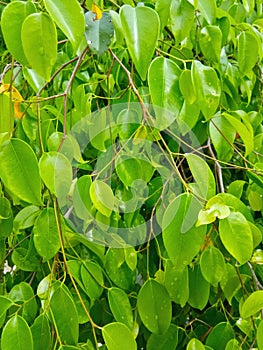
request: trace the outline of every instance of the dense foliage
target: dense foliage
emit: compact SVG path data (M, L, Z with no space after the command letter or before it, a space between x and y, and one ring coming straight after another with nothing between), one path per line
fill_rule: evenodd
M37 0L33 1L1 1L0 150L0 321L2 350L95 349L122 350L263 349L263 252L262 248L263 176L262 78L263 38L263 5L261 0L151 0L145 3L130 0L118 1Z

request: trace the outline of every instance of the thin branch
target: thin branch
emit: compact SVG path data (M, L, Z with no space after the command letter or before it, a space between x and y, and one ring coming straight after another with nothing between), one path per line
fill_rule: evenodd
M214 153L212 148L211 143L210 136L208 139L208 148L211 155L215 163L215 166L218 177L220 190L223 194L225 191L223 179L222 170L221 166L218 161Z
M253 278L257 290L263 290L263 286L262 285L258 279L253 268L252 264L249 262L247 263L248 265Z

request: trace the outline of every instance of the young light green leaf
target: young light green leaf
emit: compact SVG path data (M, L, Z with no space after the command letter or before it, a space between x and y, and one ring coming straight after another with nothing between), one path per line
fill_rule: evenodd
M251 33L247 31L242 31L240 35L239 34L237 42L238 44L238 54L237 59L238 63L238 67L240 71L243 76L251 72L256 63L258 59L258 42L255 36Z
M13 1L6 5L2 13L1 20L1 27L6 45L8 49L15 59L23 65L29 64L25 55L22 43L21 35L22 25L24 21L28 16L36 11L34 4L30 1L27 2L23 1Z
M8 321L3 330L1 338L1 350L12 350L16 349L23 350L33 350L33 340L31 332L29 327L25 320L19 315L15 315Z
M105 341L108 350L124 350L122 349L136 350L137 346L135 340L131 331L127 326L122 323L117 322L115 323L110 323L103 327L102 330L102 335Z
M34 244L38 254L46 260L53 258L60 248L60 242L58 230L57 223L55 215L53 208L44 208L41 212L37 219L36 219L33 232L34 232Z
M58 152L53 151L43 154L39 161L40 175L43 181L52 194L56 195L59 201L63 202L64 199L67 195L69 191L71 185L72 179L72 168L70 163L68 159L62 154Z
M208 23L209 24L215 24L216 18L216 9L217 11L216 1L214 0L198 0L197 8Z
M197 194L203 198L208 199L212 197L216 194L216 186L214 177L212 172L208 165L204 159L195 154L189 154L186 154L186 158L193 176L196 182L197 186Z
M50 15L57 25L69 40L71 43L74 51L76 52L80 44L80 43L84 36L85 26L85 21L84 14L79 2L76 0L44 0L45 7Z
M90 188L90 197L95 207L99 212L109 218L114 208L114 195L112 190L111 187L104 182L99 180L94 180L91 185Z
M154 10L149 7L143 6L139 6L134 8L129 5L125 5L121 7L120 13L120 17L123 29L124 36L126 41L128 50L134 63L137 70L142 80L146 80L146 74L152 58L159 34L160 23L158 14ZM149 32L149 27L151 29Z
M249 317L254 315L260 311L263 307L263 291L261 290L257 291L252 292L244 302L241 308L240 314L242 318L249 318Z
M192 339L191 339L187 345L187 349L185 350L205 350L205 348L203 344L202 345L201 341L195 338L194 338Z
M253 250L253 236L248 222L244 216L239 212L232 212L227 218L220 220L219 225L219 232L221 240L225 247L234 258L237 259L240 264L244 264L251 258Z
M263 321L262 319L257 329L257 341L259 349L259 350L263 350Z
M31 147L25 142L19 139L12 139L3 145L2 146L0 152L0 161L1 165L0 170L0 177L7 188L20 199L29 203L37 205L42 205L41 196L41 181L39 173L38 165L36 156Z
M172 312L172 307L170 298L168 293L165 287L161 284L155 280L149 278L145 283L140 290L138 296L137 304L140 317L145 326L154 334L162 334L166 333L169 327L171 322Z
M133 316L131 307L127 294L121 289L114 287L113 287L108 290L108 297L110 308L114 317L117 322L123 323L131 330L133 330Z
M52 69L56 61L57 55L57 35L56 28L54 23L47 13L35 13L28 16L24 21L22 27L21 35L22 43L25 55L29 63L34 70L47 81L49 81L51 74Z

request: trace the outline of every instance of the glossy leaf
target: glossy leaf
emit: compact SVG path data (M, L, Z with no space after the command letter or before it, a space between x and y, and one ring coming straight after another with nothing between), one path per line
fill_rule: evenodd
M57 37L56 28L54 23L48 15L44 13L36 13L30 15L24 20L21 33L22 43L25 55L31 67L41 76L47 81L49 81L51 74L52 69L56 61L57 53Z
M132 333L127 326L121 323L115 322L117 323L110 323L106 325L102 328L102 334L106 344L108 350L123 350L123 348L125 348L131 350L136 350L137 346Z
M111 42L111 38L113 37L114 29L111 18L110 14L104 12L101 19L97 19L97 14L89 11L85 15L86 27L85 32L85 36L88 44L93 52L101 56L105 52L106 52L109 47Z
M4 296L0 296L0 327L2 327L5 321L6 315L6 313L11 306L12 306L13 302L13 301L8 298Z
M178 328L175 324L171 324L166 333L162 335L152 334L150 336L147 343L147 350L175 350L177 346L178 342Z
M215 24L216 16L216 1L214 0L198 0L198 2L197 7L201 14L206 20L208 23L209 24Z
M227 218L220 220L219 227L219 231L221 240L225 247L234 258L237 259L240 264L244 264L251 258L253 250L253 238L251 230L249 225L247 221L243 215L239 212L232 212Z
M45 314L40 314L35 320L32 326L31 325L31 329L33 340L34 346L34 350L42 350L43 348L48 349L50 348L52 339L51 338L51 330L49 324L49 322Z
M1 350L12 350L16 348L20 350L33 350L33 341L31 332L29 327L25 320L20 315L15 315L8 321L3 330L1 338Z
M245 75L251 72L256 63L258 59L258 42L254 35L249 32L245 31L242 31L238 38L238 54L237 58L238 64L239 69L242 75Z
M99 180L94 180L91 185L90 188L90 197L95 207L99 212L109 218L114 208L114 195L112 191L111 187L104 182Z
M234 338L235 335L233 330L230 324L226 322L221 322L223 323L218 323L213 329L206 339L206 345L210 346L211 347L215 350L220 350L225 348L228 342L229 341Z
M221 51L222 33L220 29L216 26L209 25L201 29L200 35L200 39L199 40L201 49L204 55L210 62L215 63L219 62Z
M191 339L187 345L187 346L186 350L205 350L205 348L203 344L202 345L201 341L195 338L194 338L192 339Z
M199 210L200 212L201 207L200 203L191 195L183 194L175 198L167 208L164 214L162 223L164 244L169 257L175 266L182 269L191 262L194 257L199 251L204 241L206 230L205 226L196 227L195 225Z
M72 179L72 168L70 163L68 159L62 154L57 152L51 151L43 154L39 161L40 176L45 184L52 194L56 195L59 201L63 202L69 191L71 185Z
M41 183L36 155L34 153L31 147L25 142L19 139L13 139L2 145L0 152L0 161L1 165L0 170L0 176L5 186L14 194L23 201L37 205L41 205Z
M171 15L170 14L171 22L171 28L177 42L181 42L181 41L189 36L191 28L193 27L194 23L194 15L195 17L194 11L195 11L194 7L189 1L185 0L180 1L174 0L171 3L170 7Z
M1 20L1 27L6 45L8 49L15 59L23 65L29 64L25 55L22 43L21 35L22 25L27 16L34 13L36 10L34 5L32 1L27 2L23 1L13 1L8 4L4 9L2 13Z
M180 92L179 83L179 77L181 73L181 69L171 60L163 57L159 57L154 59L149 67L148 80L152 101L156 112L156 126L160 131L168 126L174 121L178 114L181 108L182 104L182 97Z
M196 100L196 92L195 92L193 84L190 70L183 70L179 78L179 84L181 92L184 98L189 104L193 104Z
M131 307L127 294L121 289L114 287L113 287L108 290L108 297L110 308L115 319L118 322L124 323L131 331L133 328L133 316Z
M34 229L34 244L39 255L46 260L53 258L60 248L60 242L58 228L54 210L53 208L44 208L41 212L35 222Z
M242 318L247 318L254 315L263 308L263 291L261 290L257 291L252 292L244 302L241 308L241 312L240 313Z
M99 265L94 262L90 261L81 266L80 271L81 278L84 288L84 290L90 298L92 300L97 300L101 295L103 291L103 283L104 285L103 277L103 273Z
M215 113L218 107L221 93L221 89L220 82L214 69L211 67L203 65L200 61L194 61L192 65L191 74L192 72L192 79L195 91L197 96L197 100L201 110L204 116L207 120L211 118Z
M202 252L200 262L200 266L203 277L211 284L214 285L219 282L222 278L225 272L225 260L223 255L219 249L213 246L210 246Z
M80 43L83 38L85 29L85 23L84 14L78 1L76 0L45 0L44 3L47 10L50 15L57 25L69 40L70 41L75 52L76 52Z
M142 79L145 80L148 68L150 64L152 58L159 34L159 29L160 25L159 18L158 14L152 9L148 7L144 6L140 6L133 8L128 5L123 5L120 11L120 16L123 29L124 36L126 41L128 50L139 74ZM152 30L149 33L149 28Z
M168 260L165 266L165 276L164 283L170 296L171 300L175 302L176 303L181 305L181 307L184 307L189 297L189 286L188 269L186 266L182 271L179 267L174 266L170 260Z
M78 320L78 316L75 305L72 298L69 294L63 287L59 287L53 294L50 301L50 308L52 315L53 322L55 323L56 327L59 337L63 343L70 345L76 345L78 340L79 333Z
M205 199L209 199L210 198L216 194L216 189L215 180L212 172L208 165L204 159L195 154L187 154L186 157L188 163L193 176L196 182L197 186L197 194L203 198Z
M240 348L240 346L237 340L236 339L232 339L230 340L229 340L226 346L225 350L239 350Z
M188 303L194 308L196 308L200 310L204 309L208 302L210 291L210 285L204 278L201 272L200 266L199 265L192 268L194 269L189 269L189 296Z
M166 333L169 327L171 322L172 312L172 308L170 298L168 293L165 287L161 284L153 279L148 279L145 283L140 290L138 296L137 304L140 317L145 326L154 334L162 334Z
M262 319L257 329L257 341L259 349L260 350L262 350L263 348L263 322Z

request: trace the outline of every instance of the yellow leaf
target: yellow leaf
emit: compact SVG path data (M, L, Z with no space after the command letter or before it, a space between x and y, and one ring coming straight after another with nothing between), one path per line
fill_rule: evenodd
M23 100L23 98L17 89L13 86L12 87L12 102L14 102L14 117L18 119L21 119L23 116L23 112L20 111L20 102L24 101ZM0 87L0 94L5 94L9 96L10 96L10 84L2 84Z
M94 3L92 3L92 11L95 15L96 13L96 18L94 19L99 20L102 18L102 12L100 8Z

